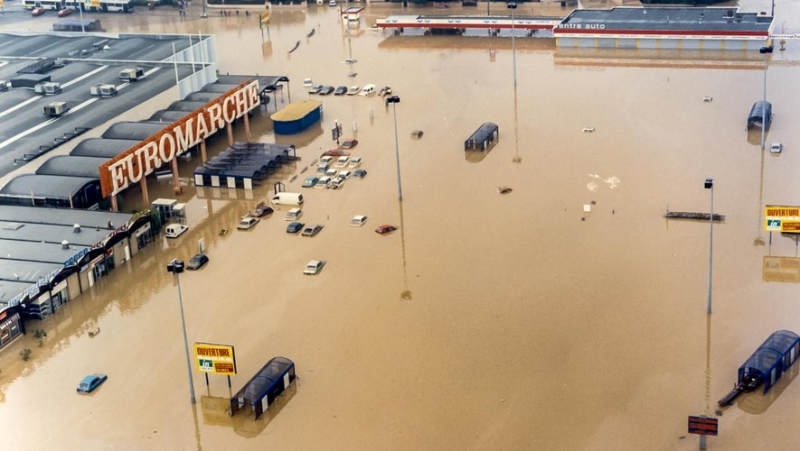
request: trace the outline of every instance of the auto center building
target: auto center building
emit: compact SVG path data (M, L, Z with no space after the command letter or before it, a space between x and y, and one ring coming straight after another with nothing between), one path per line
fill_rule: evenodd
M636 49L722 50L756 51L768 44L773 17L762 13L744 13L733 7L715 7L701 8L679 7L617 7L604 10L575 10L553 29L557 47L631 48Z

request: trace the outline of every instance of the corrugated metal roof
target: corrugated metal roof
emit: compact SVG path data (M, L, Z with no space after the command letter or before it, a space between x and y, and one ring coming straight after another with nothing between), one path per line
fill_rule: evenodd
M76 177L85 177L90 178L95 177L99 177L99 172L98 167L109 159L107 158L92 157L80 156L57 156L48 160L37 169L36 174L43 175L56 175Z
M76 146L69 154L75 156L99 157L106 158L112 158L129 149L141 142L137 140L124 140L95 138L91 138L83 141Z
M189 113L182 111L178 111L160 110L151 116L148 120L149 122L170 123L175 122L185 117Z
M25 174L15 178L5 185L0 191L0 197L5 196L15 197L60 198L68 200L70 197L70 193L74 194L79 192L87 185L91 183L99 183L98 178L77 177L65 176Z
M163 129L165 125L149 123L129 122L122 122L112 125L102 136L103 138L133 140L144 140Z

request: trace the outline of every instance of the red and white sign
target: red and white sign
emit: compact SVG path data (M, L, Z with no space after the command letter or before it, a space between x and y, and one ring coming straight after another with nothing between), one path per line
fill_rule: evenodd
M127 188L130 184L138 182L164 164L171 161L216 132L258 106L260 102L258 80L245 82L191 113L179 121L171 124L128 150L99 166L99 173L103 197L114 195Z

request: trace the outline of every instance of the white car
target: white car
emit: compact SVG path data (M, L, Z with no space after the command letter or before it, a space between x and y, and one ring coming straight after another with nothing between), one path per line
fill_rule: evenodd
M341 180L345 180L351 177L352 173L353 172L345 170L339 172L336 177Z
M355 215L350 221L350 226L358 227L362 226L366 223L367 219L367 216L361 215Z
M330 165L333 160L333 157L331 156L324 156L319 159L319 164L321 164Z
M325 173L325 176L331 178L335 178L338 173L339 172L335 169L331 168L332 169L328 169Z
M313 84L313 82L311 78L305 78L303 81L303 86L308 88L309 86L310 88Z
M295 221L301 217L303 213L302 209L298 208L291 208L286 214L284 218L284 220L289 221Z
M318 274L321 270L325 263L324 261L313 260L308 262L303 272L306 275L314 275Z
M188 226L181 224L170 224L166 226L165 230L165 234L166 238L170 238L172 239L177 238L188 230Z
M331 178L327 176L324 176L319 179L317 183L314 187L317 188L325 188L327 185L331 180Z
M352 86L348 89L347 94L348 95L354 95L358 94L361 89L361 87L359 86Z
M347 156L342 156L338 158L336 164L335 162L335 167L343 168L348 166L349 161L349 157Z
M253 217L247 216L242 218L237 227L238 230L248 230L254 227L261 219Z
M360 166L362 162L362 158L360 157L353 157L349 159L348 167L351 168L356 168Z
M783 148L783 147L782 143L776 142L771 144L770 151L772 153L781 153Z

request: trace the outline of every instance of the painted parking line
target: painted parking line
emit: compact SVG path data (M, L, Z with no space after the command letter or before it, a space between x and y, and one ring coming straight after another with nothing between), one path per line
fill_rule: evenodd
M98 98L100 97L93 97L72 108L66 113L67 115L72 114L93 103L100 99Z

